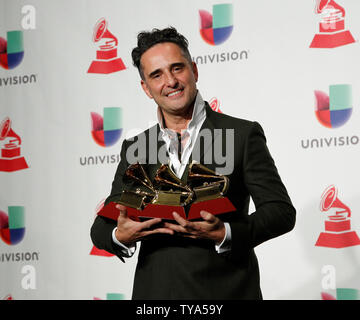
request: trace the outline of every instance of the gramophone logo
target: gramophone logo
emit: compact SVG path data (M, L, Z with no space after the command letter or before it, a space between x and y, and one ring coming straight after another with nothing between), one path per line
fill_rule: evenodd
M326 212L328 214L325 220L325 232L321 232L315 245L316 246L335 248L341 248L358 245L360 244L360 240L356 232L351 230L351 226L350 222L351 212L350 208L341 201L338 197L338 193L337 189L334 185L330 185L324 192L321 198L320 207L321 212Z
M119 139L121 135L122 131L122 109L118 107L105 107L103 112L103 116L95 112L91 112L92 128L91 134L95 142L99 145L103 147L109 147L115 144Z
M233 4L217 4L213 6L212 14L207 11L203 10L199 10L200 22L200 34L205 42L211 45L217 45L221 44L227 40L230 36L233 30Z
M21 206L9 206L8 209L9 216L4 212L0 210L0 237L6 244L11 245L15 245L19 243L24 237L25 231L25 208Z
M0 124L0 171L11 172L28 168L25 158L21 154L20 145L21 147L21 138L15 133L11 127L11 122L10 118L6 117Z
M118 55L117 51L118 45L118 41L116 37L108 30L108 24L105 18L101 18L96 24L94 28L93 37L93 42L97 45L96 58L91 64L87 72L89 73L106 74L112 73L126 69L126 68L122 60Z
M3 68L8 69L12 69L16 67L20 64L23 59L24 55L23 39L23 35L22 31L15 30L17 31L7 31L7 40L1 37L0 38L0 64Z
M214 97L209 100L209 104L212 110L218 112L218 113L222 113L222 111L220 109L220 104L219 100L215 97Z
M352 89L351 85L347 84L341 84L337 85L329 85L329 96L327 93L317 90L314 91L315 97L315 114L319 122L324 126L328 128L336 128L340 127L346 123L350 119L352 112Z
M333 0L316 0L315 13L321 15L319 26L319 32L314 37L310 45L310 48L333 48L346 45L355 42L355 41L350 31L345 29L345 12L344 8L339 5Z

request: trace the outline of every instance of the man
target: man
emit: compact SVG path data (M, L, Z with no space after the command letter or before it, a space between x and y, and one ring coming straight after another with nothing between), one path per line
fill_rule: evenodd
M188 221L173 213L176 223L163 222L158 217L141 223L128 218L126 207L117 204L119 215L117 222L100 216L96 218L91 230L91 235L94 245L115 254L121 259L132 256L136 249L136 242L141 241L133 289L133 299L262 299L257 259L254 252L254 247L265 241L290 231L295 225L295 210L269 153L262 129L258 123L235 118L213 111L197 91L198 70L189 53L187 40L173 28L155 29L150 32L143 32L138 35L138 46L132 52L133 61L141 76L141 85L147 96L156 102L159 123L142 134L146 139L146 156L143 160L151 180L163 161L152 162L154 154L164 150L173 171L186 184L188 163L195 159L217 173L224 169L231 182L226 195L236 207L236 211L222 215L214 215L210 212L201 211L201 221ZM105 204L118 199L124 188L123 173L133 161L129 161L134 144L140 140L140 135L134 139L123 142L120 161L112 186L112 191ZM248 214L250 195L257 209L253 214ZM219 166L219 153L227 153L226 162ZM154 149L151 146L150 136L160 137ZM203 132L211 138L204 140Z

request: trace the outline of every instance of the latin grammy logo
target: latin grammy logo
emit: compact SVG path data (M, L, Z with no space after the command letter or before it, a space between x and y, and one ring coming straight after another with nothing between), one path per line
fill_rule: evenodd
M321 198L320 209L323 213L332 209L341 209L334 214L336 215L329 215L325 221L325 232L321 232L315 245L316 246L335 248L341 248L358 245L360 244L360 240L355 231L351 231L350 220L351 212L350 208L340 201L337 195L337 189L334 185L330 185L324 192Z
M212 110L217 112L222 113L222 111L220 109L220 104L219 100L215 97L214 97L209 100L209 104Z
M310 48L333 48L349 44L355 42L355 41L349 30L345 30L345 12L344 8L339 5L333 0L316 0L315 13L317 14L321 14L321 19L319 25L319 32L314 37L311 44L310 43Z
M21 143L21 139L11 128L11 120L7 117L0 123L0 141L4 140L5 144L1 147L0 164L0 171L10 172L24 169L28 168L25 158L21 154L20 147Z
M97 44L98 48L96 52L96 60L92 61L87 73L91 73L106 74L112 73L126 69L126 68L121 58L117 57L117 53L118 41L116 37L109 31L107 26L108 24L105 18L101 18L95 25L93 35L93 42Z

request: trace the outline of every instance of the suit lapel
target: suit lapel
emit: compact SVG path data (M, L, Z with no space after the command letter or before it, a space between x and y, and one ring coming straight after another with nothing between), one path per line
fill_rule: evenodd
M159 157L159 153L165 151L165 143L162 139L161 140L159 135L160 131L160 128L158 124L149 129L147 140L147 148L148 152L147 157L147 172L152 182L157 172L157 171L163 163L160 161ZM168 158L167 150L166 154ZM164 163L167 164L166 160Z
M189 162L195 160L201 163L206 164L206 162L212 162L213 156L213 148L214 142L219 134L219 132L214 130L215 128L213 121L213 111L206 101L205 103L206 113L206 118L200 130L196 140L194 146Z

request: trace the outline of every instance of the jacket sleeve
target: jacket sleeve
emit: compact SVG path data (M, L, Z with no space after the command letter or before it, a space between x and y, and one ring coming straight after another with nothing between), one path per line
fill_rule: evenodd
M296 211L292 204L286 189L281 180L274 162L267 147L264 133L261 127L257 122L253 122L247 137L245 138L242 163L242 171L245 187L253 200L256 211L248 215L243 216L237 221L230 223L232 234L232 250L234 254L242 252L246 252L267 240L281 235L292 230L295 224Z
M111 219L101 216L97 216L91 228L90 235L93 243L98 249L102 249L107 251L117 256L124 262L123 257L126 257L121 249L121 247L114 243L112 239L112 233L113 229L117 226L117 222ZM111 193L105 201L105 206L114 199L118 197L121 193L123 189L122 178L126 169L128 165L126 158L126 140L124 140L121 150L121 159L119 164L112 184L112 188Z

